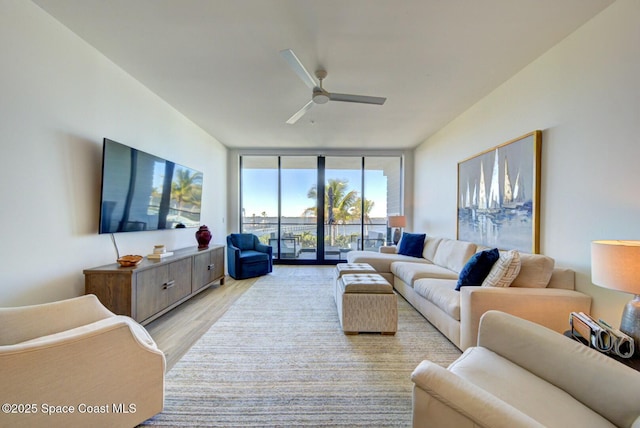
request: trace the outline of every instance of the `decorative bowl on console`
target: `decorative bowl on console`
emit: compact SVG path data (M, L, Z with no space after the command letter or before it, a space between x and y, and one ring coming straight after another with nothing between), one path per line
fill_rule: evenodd
M144 256L136 255L126 255L117 259L117 261L120 265L122 267L130 267L137 266L142 261L143 257Z

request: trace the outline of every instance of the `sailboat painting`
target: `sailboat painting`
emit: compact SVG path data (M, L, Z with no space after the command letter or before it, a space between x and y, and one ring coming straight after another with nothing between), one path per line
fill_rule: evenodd
M514 249L529 253L539 253L540 165L542 135L541 131L534 131L530 133L505 143L458 163L458 206L457 235L458 239L501 249Z

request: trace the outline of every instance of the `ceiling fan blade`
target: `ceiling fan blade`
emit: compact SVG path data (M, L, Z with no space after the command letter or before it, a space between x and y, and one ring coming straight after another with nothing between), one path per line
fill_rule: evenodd
M386 97L376 97L359 95L345 94L334 93L330 93L328 98L332 101L337 101L359 103L371 104L382 105L386 101Z
M295 124L314 104L313 100L311 100L297 112L286 121L287 124Z
M316 82L313 78L305 68L295 54L291 49L287 49L280 51L280 53L284 59L285 59L292 69L311 90L317 86L318 86Z

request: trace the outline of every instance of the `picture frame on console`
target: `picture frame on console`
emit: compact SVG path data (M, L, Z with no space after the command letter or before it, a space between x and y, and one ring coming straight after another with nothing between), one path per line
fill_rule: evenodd
M542 131L536 130L473 156L458 163L457 232L458 239L501 249L514 249L529 253L539 253L540 207L540 168Z

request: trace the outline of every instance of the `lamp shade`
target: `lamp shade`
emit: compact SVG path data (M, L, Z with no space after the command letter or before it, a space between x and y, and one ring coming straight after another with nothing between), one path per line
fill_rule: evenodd
M406 225L406 217L402 215L397 215L399 216L389 216L388 219L388 223L389 227L405 227Z
M640 294L640 241L612 240L604 241L593 241L591 245L591 266L592 282L599 286L611 289L634 294Z

